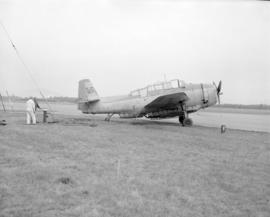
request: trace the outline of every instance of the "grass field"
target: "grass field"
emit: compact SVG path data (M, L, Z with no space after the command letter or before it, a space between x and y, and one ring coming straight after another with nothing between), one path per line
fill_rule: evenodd
M270 217L270 134L235 130L229 130L224 134L220 134L219 128L196 127L188 128L178 127L179 124L140 120L122 120L114 119L111 123L104 122L99 116L92 120L92 116L55 114L55 118L60 122L52 124L25 125L25 113L13 112L4 115L9 125L0 127L0 217L12 216L25 217L32 216L36 217L65 216L158 216L162 217L167 216L213 217L220 216L249 216Z

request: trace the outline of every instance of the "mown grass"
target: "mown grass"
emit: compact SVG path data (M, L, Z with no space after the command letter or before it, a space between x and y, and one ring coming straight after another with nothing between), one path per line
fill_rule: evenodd
M173 123L153 122L141 120L134 121L113 119L109 124L98 118L93 119L82 116L71 116L57 115L58 123L52 124L39 124L35 126L28 126L24 124L24 113L9 113L5 117L9 125L0 127L0 216L45 216L172 216L270 216L270 153L269 134L231 130L221 135L219 129L202 127L184 128Z

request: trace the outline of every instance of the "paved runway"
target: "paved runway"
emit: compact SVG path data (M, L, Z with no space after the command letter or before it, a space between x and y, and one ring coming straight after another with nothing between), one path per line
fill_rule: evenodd
M224 123L228 129L236 129L249 131L266 132L270 133L270 115L269 111L264 111L249 109L234 109L212 108L207 109L203 110L190 114L195 126L198 126L216 127L220 128ZM178 123L178 118L172 118L166 119L160 121Z
M191 115L193 119L195 125L198 125L214 127L219 127L223 124L224 124L228 127L226 128L237 129L252 131L269 132L270 132L270 115L262 114L253 114L231 113L225 113L219 112L221 113L213 112L203 112L198 112Z

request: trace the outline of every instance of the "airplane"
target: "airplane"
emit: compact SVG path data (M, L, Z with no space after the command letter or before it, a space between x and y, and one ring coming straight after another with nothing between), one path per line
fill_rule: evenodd
M131 91L128 95L100 98L90 79L84 79L79 81L78 99L79 97L78 105L78 109L82 111L82 113L89 114L108 114L104 121L109 121L113 115L118 114L122 118L138 118L145 117L151 119L159 119L177 117L179 118L179 123L183 126L192 126L193 122L191 118L189 118L189 114L216 104L218 101L220 104L220 100L222 81L219 82L218 87L213 81L213 84L188 84L181 80L177 79L155 83L142 88Z

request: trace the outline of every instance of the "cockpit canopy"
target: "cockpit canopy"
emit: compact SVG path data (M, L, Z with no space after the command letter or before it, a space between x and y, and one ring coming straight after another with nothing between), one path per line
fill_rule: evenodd
M185 88L185 82L177 79L172 80L168 81L167 81L155 83L156 84L149 85L143 88L134 90L135 91L131 91L129 95L130 96L139 97L137 96L143 97L147 96L156 95L160 93L164 90L179 88Z

